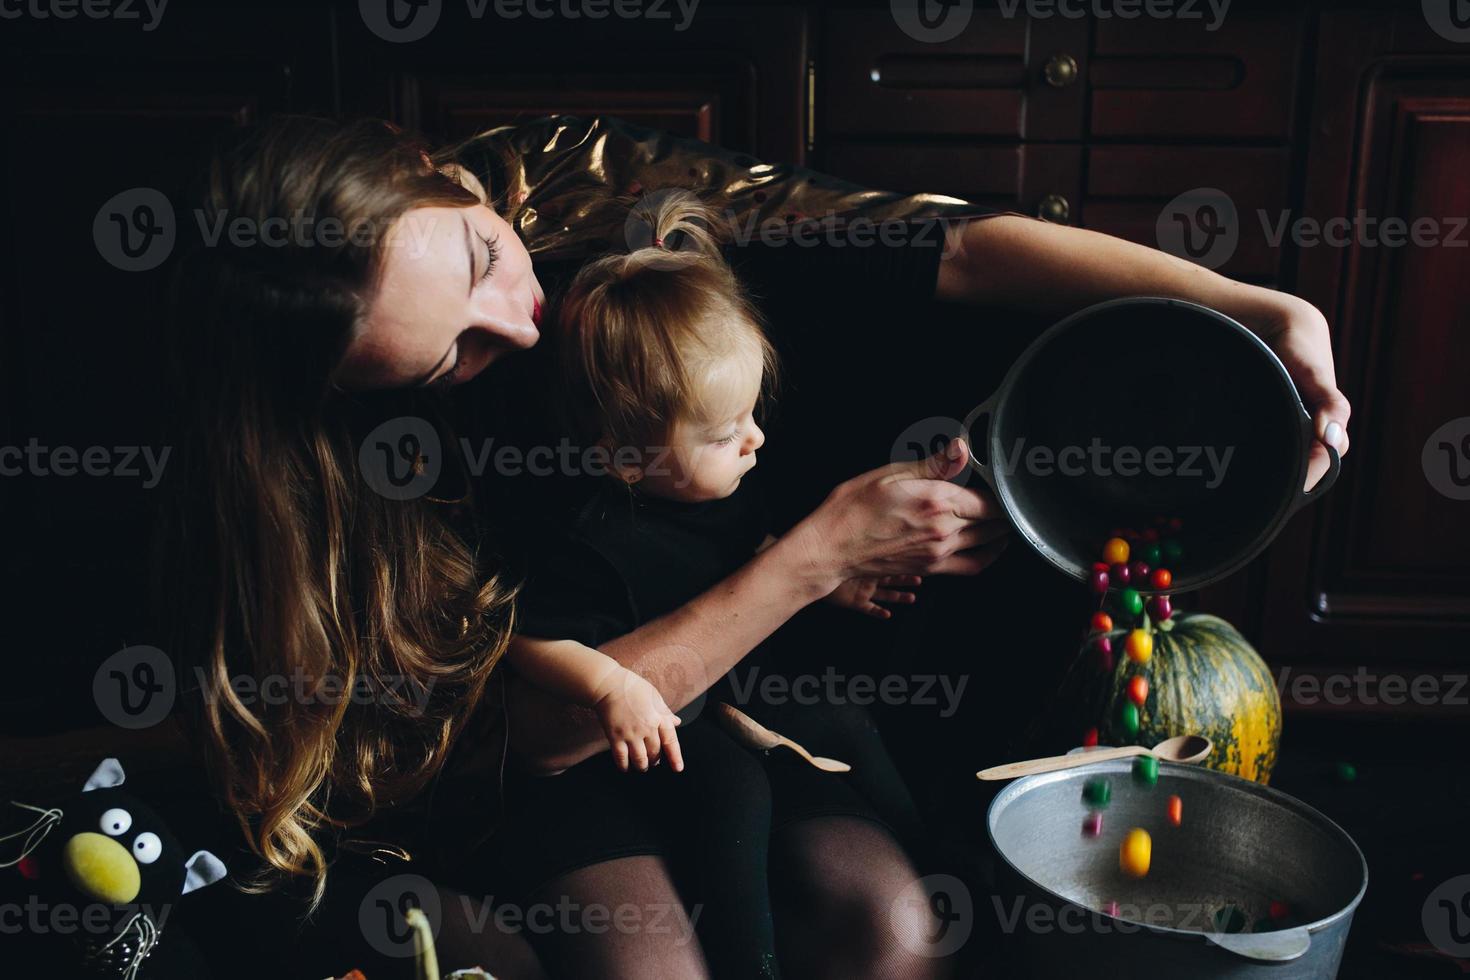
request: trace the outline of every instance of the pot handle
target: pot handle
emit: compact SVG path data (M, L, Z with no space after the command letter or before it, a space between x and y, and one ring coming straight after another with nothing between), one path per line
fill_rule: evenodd
M1205 935L1208 941L1245 959L1266 962L1283 962L1298 959L1309 950L1311 943L1310 932L1304 927L1256 934L1248 933L1209 933Z
M991 396L971 411L964 420L961 436L968 441L970 448L969 464L981 477L992 490L997 490L990 465L979 461L975 451L976 442L988 440L988 433L982 433L978 440L974 433L976 423L990 416L999 393L991 394Z
M1322 496L1334 485L1340 473L1341 466L1339 453L1333 446L1323 443L1329 457L1329 469L1309 491L1303 491L1292 510L1293 513ZM1312 428L1312 420L1308 415L1305 419L1309 440L1316 438Z

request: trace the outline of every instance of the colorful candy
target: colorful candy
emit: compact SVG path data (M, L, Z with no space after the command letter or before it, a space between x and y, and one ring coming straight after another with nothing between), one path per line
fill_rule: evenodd
M1158 760L1150 755L1135 757L1132 767L1132 774L1135 781L1142 785L1150 787L1156 785L1158 778Z
M1125 651L1128 657L1136 663L1142 664L1148 663L1152 656L1153 648L1153 641L1151 633L1146 630L1137 628L1130 631L1125 641Z
M1090 807L1097 809L1104 809L1109 805L1111 796L1111 789L1107 779L1095 778L1085 782L1083 788L1083 800Z
M1154 620L1160 622L1167 620L1172 617L1172 605L1169 595L1158 595L1150 598L1147 603L1148 614Z
M1290 914L1290 908L1286 902L1279 900L1274 900L1270 902L1268 909L1268 915L1270 919L1276 922L1281 922L1288 918Z
M1338 780L1342 782L1352 782L1356 780L1358 774L1357 769L1351 762L1341 761L1335 765L1335 774Z
M1084 819L1082 827L1082 831L1085 836L1094 838L1099 837L1102 831L1102 816L1101 812L1095 811L1089 813Z
M1136 736L1140 725L1139 707L1130 701L1124 701L1119 710L1119 726L1129 738Z
M1113 631L1113 620L1106 612L1100 611L1096 611L1092 616L1090 623L1091 630L1098 632L1107 633Z
M1112 537L1105 543L1103 551L1103 560L1110 565L1121 563L1125 563L1129 560L1130 548L1128 542L1121 537Z
M1156 543L1148 543L1140 551L1140 558L1151 566L1157 566L1162 558L1162 550L1160 545Z
M1147 562L1134 560L1128 564L1129 576L1129 583L1140 586L1148 583L1151 567Z
M1092 645L1095 657L1096 666L1101 673L1111 674L1114 668L1115 660L1111 640L1106 636L1100 635L1094 638Z
M1148 583L1155 589L1160 590L1166 590L1172 586L1172 572L1166 568L1155 568L1152 572Z
M1140 594L1134 588L1123 588L1119 594L1118 601L1123 610L1135 616L1139 615L1144 610L1144 602Z
M1182 800L1180 796L1176 795L1171 795L1168 800L1167 805L1167 814L1169 823L1174 827L1178 827L1182 825Z
M1131 576L1130 565L1123 563L1116 563L1111 565L1108 572L1111 583L1115 585L1128 585L1131 580Z
M1089 585L1093 592L1100 595L1106 593L1109 588L1110 582L1108 573L1104 571L1095 570L1090 573L1089 580Z
M1145 704L1149 687L1148 680L1139 674L1129 679L1127 686L1127 694L1130 700L1141 708Z
M1109 901L1104 906L1103 910L1104 914L1115 918L1119 916L1120 909L1119 904L1115 901Z
M1082 745L1088 748L1096 747L1099 743L1099 733L1098 728L1094 726L1087 729L1083 736Z
M1172 564L1176 564L1184 557L1184 548L1182 543L1177 539L1171 538L1164 541L1162 545L1163 558L1165 558Z
M1133 878L1144 878L1148 873L1151 861L1151 836L1141 828L1131 828L1120 845L1119 866L1123 873Z

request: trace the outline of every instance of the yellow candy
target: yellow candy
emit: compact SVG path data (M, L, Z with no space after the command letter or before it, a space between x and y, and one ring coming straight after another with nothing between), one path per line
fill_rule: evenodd
M1146 630L1139 628L1130 631L1125 641L1125 650L1129 658L1136 663L1141 664L1147 663L1151 659L1153 648L1152 634Z
M1111 538L1106 543L1103 550L1103 560L1110 565L1127 563L1130 552L1129 544L1123 538Z
M1140 827L1129 830L1120 847L1119 864L1123 873L1133 878L1143 878L1148 874L1151 860L1151 836Z

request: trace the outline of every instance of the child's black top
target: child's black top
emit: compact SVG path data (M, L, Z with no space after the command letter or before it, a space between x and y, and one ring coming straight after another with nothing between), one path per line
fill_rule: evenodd
M611 476L583 476L581 494L560 512L544 513L529 519L542 525L531 538L540 543L529 549L525 584L519 609L518 633L553 639L572 639L594 647L678 607L727 577L752 557L764 537L768 523L756 468L750 471L730 497L697 503L674 501L642 493Z

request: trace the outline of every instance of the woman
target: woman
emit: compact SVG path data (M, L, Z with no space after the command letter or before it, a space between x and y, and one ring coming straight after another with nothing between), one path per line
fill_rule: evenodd
M412 392L468 382L498 358L535 345L545 294L506 217L430 167L416 144L383 124L283 118L237 137L212 166L204 210L261 227L298 213L337 221L349 234L264 245L223 239L180 262L173 352L180 378L180 488L164 540L174 610L188 610L175 645L205 668L200 743L222 797L271 877L309 881L325 916L353 920L360 902L325 889L339 829L404 809L437 776L457 739L471 744L470 719L483 700L510 707L511 743L527 765L552 771L586 760L604 744L596 718L524 684L481 698L511 628L512 593L464 510L425 497L394 501L368 488L357 463L363 437L385 419L426 411ZM839 485L813 513L729 578L685 606L601 646L603 652L653 681L675 711L688 704L802 607L848 578L897 574L977 574L1003 547L1004 524L992 499L945 481L965 468L967 449L958 440L935 458L873 470ZM932 276L934 298L1061 313L1111 296L1144 293L1183 297L1221 309L1259 332L1281 355L1314 413L1318 434L1345 451L1348 405L1336 388L1326 323L1310 305L1111 238L1008 215L956 226ZM914 874L900 847L876 827L816 826L788 836L772 856L772 869L802 890L786 932L810 939L812 974L914 976L925 964L908 939L931 926L927 908L893 901ZM566 930L557 937L556 967L574 976L701 976L706 965L689 927L673 881L656 856L632 855L569 871L548 890L573 904L670 909L673 930ZM525 948L444 890L440 966L484 965L500 976L536 975ZM231 677L269 674L334 679L401 697L249 699L231 688Z

